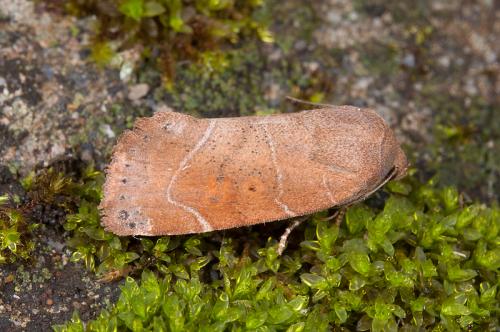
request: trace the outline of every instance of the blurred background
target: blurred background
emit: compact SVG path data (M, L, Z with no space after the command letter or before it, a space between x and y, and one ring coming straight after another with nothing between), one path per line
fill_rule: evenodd
M314 102L354 105L376 109L393 127L421 178L425 180L437 176L442 185L454 184L464 191L467 199L491 202L498 200L500 163L499 45L500 25L498 2L491 0L433 0L405 1L359 0L287 1L265 0L240 1L218 0L119 1L69 0L0 0L0 163L12 172L23 175L36 167L45 166L62 158L72 158L104 166L117 136L139 116L147 116L156 111L170 109L203 117L233 116L298 111L302 106L286 102L285 95Z

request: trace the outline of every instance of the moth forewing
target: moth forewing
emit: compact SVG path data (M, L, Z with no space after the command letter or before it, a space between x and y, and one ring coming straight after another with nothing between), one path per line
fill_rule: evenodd
M406 159L391 129L374 111L347 106L332 107L287 114L233 118L201 119L173 112L158 112L153 117L138 119L133 130L124 133L114 148L112 162L108 168L101 209L105 228L119 235L167 235L197 233L251 225L306 215L320 210L352 203L365 198L380 187L389 177L401 177L406 169Z

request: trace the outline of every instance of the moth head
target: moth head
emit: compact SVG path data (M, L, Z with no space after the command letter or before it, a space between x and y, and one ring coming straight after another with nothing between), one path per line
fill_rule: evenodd
M394 159L395 174L393 179L400 179L404 177L406 175L409 164L406 156L404 152L401 148L402 147L398 147L396 154L395 161Z

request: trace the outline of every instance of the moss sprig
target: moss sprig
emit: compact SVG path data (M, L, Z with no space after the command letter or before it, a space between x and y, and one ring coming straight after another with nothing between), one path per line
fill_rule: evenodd
M36 223L30 223L28 221L23 213L21 208L12 207L11 205L16 199L7 194L5 194L0 196L0 264L13 263L20 259L27 260L35 246L33 239L33 231L39 225Z

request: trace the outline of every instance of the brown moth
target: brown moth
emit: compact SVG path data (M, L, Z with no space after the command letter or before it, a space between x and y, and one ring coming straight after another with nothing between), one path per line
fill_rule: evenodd
M390 128L375 111L348 106L330 107L287 114L230 118L200 119L174 112L159 112L150 118L141 118L136 121L134 129L123 133L114 149L112 161L108 168L103 200L100 206L105 228L119 235L169 235L198 233L252 225L306 215L332 207L341 207L366 198L390 179L402 177L406 172L407 160Z

